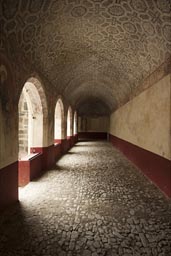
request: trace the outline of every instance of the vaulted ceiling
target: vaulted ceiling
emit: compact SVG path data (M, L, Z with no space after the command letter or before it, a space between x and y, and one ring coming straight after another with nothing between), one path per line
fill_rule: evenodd
M21 50L40 73L44 74L55 90L66 97L73 104L80 107L84 105L88 112L93 108L93 101L95 107L99 108L101 103L103 111L112 111L128 99L144 79L161 65L171 54L171 0L26 0L0 0L1 6L1 25L2 45L7 39L10 50L15 51Z

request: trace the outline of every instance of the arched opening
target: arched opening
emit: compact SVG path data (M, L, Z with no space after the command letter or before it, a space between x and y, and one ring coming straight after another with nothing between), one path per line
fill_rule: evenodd
M77 112L75 110L74 117L74 135L76 135L78 133L77 128Z
M3 120L2 111L1 98L0 101L0 125L1 123L0 128L0 160L1 158L0 165L0 169L1 169L3 165L3 160L2 162L3 158L3 151L4 153L3 149L2 151L4 142L3 125L4 127Z
M31 113L31 108L30 110L31 105L29 103L29 98L27 95L26 88L24 87L20 96L19 105L18 105L19 123L19 135L18 133L19 141L19 160L23 158L25 156L29 154L30 147L29 142L30 144L30 136L29 132L30 128L29 121Z
M71 107L68 108L67 119L67 137L71 137L72 135L72 111Z
M41 84L37 78L31 77L24 85L20 97L18 105L18 123L19 121L18 130L18 134L19 150L18 154L19 162L19 170L18 174L19 182L19 186L24 186L32 180L40 175L42 170L41 163L40 165L41 159L41 155L43 147L46 146L47 140L47 113L48 115L46 99L43 88ZM20 189L19 194L22 193Z
M27 81L24 86L21 93L18 107L19 117L19 159L21 159L25 156L31 154L29 153L34 152L33 148L38 147L43 147L43 110L42 101L38 90L34 84L34 83Z
M57 104L56 102L55 113L55 119L54 136L54 141L55 143L59 143L62 141L60 140L64 138L64 107L61 99L58 99Z

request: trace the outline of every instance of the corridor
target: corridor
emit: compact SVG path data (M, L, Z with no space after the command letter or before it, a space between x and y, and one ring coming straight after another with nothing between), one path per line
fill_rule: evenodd
M77 142L77 144L57 162L55 168L48 171L39 179L30 183L25 187L20 189L20 202L4 212L0 217L0 255L7 256L79 256L94 256L98 255L111 256L129 256L133 255L138 256L142 255L157 256L167 256L171 250L171 202L151 183L118 151L108 142L101 141Z

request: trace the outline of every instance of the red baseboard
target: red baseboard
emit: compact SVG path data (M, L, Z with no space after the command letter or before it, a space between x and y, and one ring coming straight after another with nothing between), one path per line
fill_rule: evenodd
M78 139L78 134L75 134L74 137L74 144L77 143Z
M30 181L37 178L41 176L43 172L42 163L43 154L39 154L33 157L28 160L23 160L19 161L18 178L18 180L19 186L23 186L27 185Z
M30 179L31 181L38 178L39 177L43 174L43 170L42 161L43 155L41 154L39 154L30 161Z
M107 133L105 132L79 132L78 135L78 139L81 140L107 140Z
M54 148L54 144L47 147L44 147L43 150L43 170L45 170L49 169L53 167L55 162Z
M54 146L54 156L56 162L61 156L62 154L61 144L61 141L60 139L60 143L55 145Z
M65 154L71 147L70 142L70 138L66 138L68 139L62 139L61 142L61 146L62 154Z
M18 201L18 161L1 169L0 170L0 210L1 210L17 201Z
M43 172L51 168L54 166L56 161L61 157L62 153L66 153L70 147L70 139L68 140L61 140L61 143L60 143L56 145L51 145L47 147L35 147L30 149L31 154L32 153L39 153L39 155L28 160L23 161L19 161L19 186L24 186L30 182L30 181L39 177L43 174ZM62 150L62 146L64 147L63 152Z
M20 187L27 185L30 181L30 162L29 160L27 161L19 161L18 177L18 182L19 186L22 186Z
M47 147L34 147L30 148L30 152L33 153L41 153L43 154L42 159L42 166L43 170L46 170L50 168L54 165L55 161L54 149L54 145L54 144Z
M75 143L75 136L71 136L66 138L70 140L70 147L73 147Z
M61 143L61 139L54 139L54 143L56 143L60 144Z
M163 193L169 197L171 197L171 161L160 156L156 154L144 149L137 146L121 139L110 134L109 137L109 141L117 148L130 160L149 178L152 182L158 186Z

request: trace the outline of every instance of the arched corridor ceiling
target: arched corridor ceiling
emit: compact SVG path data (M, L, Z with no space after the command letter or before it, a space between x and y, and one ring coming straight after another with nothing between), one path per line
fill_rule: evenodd
M38 0L0 0L2 13L0 22L2 27L1 34L1 47L7 47L9 51L15 52L22 51L40 73L44 74L52 85L54 90L68 98L72 104L88 101L88 99L93 97L107 105L110 111L116 108L128 99L139 84L144 79L163 63L171 54L171 0Z

